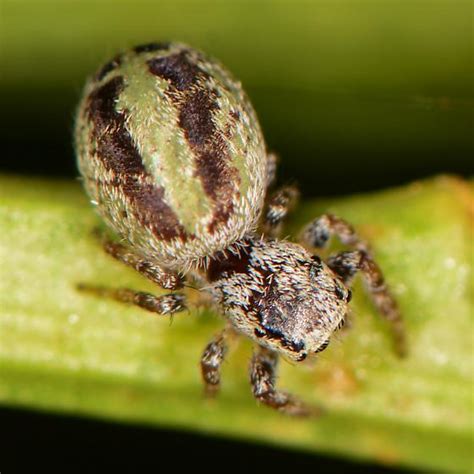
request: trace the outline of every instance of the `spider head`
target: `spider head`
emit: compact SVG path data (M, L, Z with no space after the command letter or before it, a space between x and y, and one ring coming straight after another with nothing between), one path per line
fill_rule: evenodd
M258 328L254 330L254 337L259 338L259 343L279 352L291 359L299 361L303 360L308 356L322 351L327 347L331 334L342 325L347 311L347 305L351 298L351 292L340 279L319 257L312 255L299 245L283 242L273 242L266 259L259 260L260 266L254 268L262 274L266 274L263 292L256 302Z
M301 246L290 242L273 240L258 240L251 243L239 257L237 265L231 265L238 270L233 271L228 267L220 283L223 289L221 303L234 326L260 344L293 360L300 361L310 355L321 351L328 345L331 334L343 324L351 294L339 277L318 257L313 255Z

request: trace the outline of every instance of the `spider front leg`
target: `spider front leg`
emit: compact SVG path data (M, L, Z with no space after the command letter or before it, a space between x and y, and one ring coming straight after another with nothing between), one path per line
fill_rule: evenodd
M273 237L277 237L281 232L282 225L289 212L294 208L299 198L299 189L295 186L284 186L273 193L268 200L264 214L263 227L263 232L266 236Z
M304 404L300 401L287 393L279 391L275 389L276 372L278 363L278 355L274 352L260 346L256 351L250 363L250 380L254 397L260 402L272 408L276 409L289 415L298 416L302 416L317 415L319 411Z
M393 297L386 284L381 269L366 251L355 250L340 253L330 257L327 262L328 266L343 279L343 280L349 287L354 275L360 270L372 299L379 313L390 323L394 340L396 353L400 356L406 356L406 338L403 320L396 301Z
M360 250L368 251L368 244L358 236L353 227L347 221L332 214L324 214L313 221L304 228L300 239L302 243L312 247L323 248L327 246L332 235L336 235L343 244Z
M343 252L329 258L327 263L330 268L343 279L349 287L357 271L361 272L373 301L380 314L390 323L394 339L396 353L403 357L406 353L406 338L403 320L396 301L385 283L382 271L371 255L368 244L360 238L351 225L344 220L331 214L325 214L311 223L304 229L301 239L303 243L312 247L322 247L326 246L331 236L336 235L342 243L358 250Z

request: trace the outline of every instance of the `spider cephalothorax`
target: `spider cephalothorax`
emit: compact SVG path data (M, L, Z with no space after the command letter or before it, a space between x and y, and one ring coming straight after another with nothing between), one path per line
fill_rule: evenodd
M292 359L299 361L304 360L308 354L315 353L328 342L330 336L344 318L350 298L350 292L335 273L317 257L312 255L299 245L284 241L272 240L246 239L240 247L237 255L217 257L211 261L208 270L208 280L214 284L213 291L214 296L237 331L246 335L262 346L281 353Z
M328 214L316 219L305 228L298 244L278 239L281 224L299 195L294 187L284 187L268 195L276 169L276 156L267 153L256 115L241 86L220 63L185 45L174 43L149 43L120 54L104 65L88 82L78 110L76 125L76 144L79 166L87 192L105 222L125 243L104 240L105 251L172 293L158 296L126 289L108 289L81 285L82 289L130 303L159 314L173 314L186 308L186 296L179 291L188 277L200 283L202 292L227 320L227 326L205 349L200 363L207 393L214 393L220 384L220 366L227 350L226 340L231 332L243 334L254 340L258 348L251 362L250 377L255 397L263 403L291 414L309 414L309 408L274 387L277 356L281 354L298 362L326 348L333 332L343 324L351 294L348 287L355 273L361 271L378 309L393 325L399 352L403 351L404 337L401 317L367 246L344 220ZM324 246L333 233L354 249L330 257L326 263L311 252L316 248Z

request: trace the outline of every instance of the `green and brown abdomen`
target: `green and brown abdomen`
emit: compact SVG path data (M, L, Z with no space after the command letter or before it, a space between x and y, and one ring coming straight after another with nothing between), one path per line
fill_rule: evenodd
M254 228L262 210L265 193L266 165L265 144L254 110L238 82L217 62L182 44L153 44L137 47L118 56L103 66L87 84L78 112L76 123L76 141L79 165L88 194L109 226L142 253L170 268L179 269L229 246Z

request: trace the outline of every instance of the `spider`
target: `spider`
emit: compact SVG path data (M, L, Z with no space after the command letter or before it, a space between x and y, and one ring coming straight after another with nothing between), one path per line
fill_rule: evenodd
M101 68L86 84L76 120L76 144L79 166L87 192L106 224L121 238L121 242L103 238L103 247L107 253L170 292L159 296L126 288L112 289L82 284L79 289L137 306L162 316L182 312L187 306L183 288L187 281L199 287L204 302L213 306L226 320L225 328L206 346L201 359L201 371L207 395L217 394L220 384L220 370L228 349L229 338L234 333L243 334L255 342L256 349L250 363L250 380L254 397L263 404L291 415L307 415L314 412L311 407L274 386L279 355L293 361L301 361L324 350L328 345L332 334L344 324L351 297L351 284L356 273L360 272L377 309L391 324L398 353L405 352L405 338L402 317L367 244L345 220L329 213L319 217L304 228L297 243L280 238L283 222L298 200L299 192L294 185L272 191L277 165L276 155L268 153L256 115L242 87L219 62L188 46L178 43L149 43L119 54ZM333 235L351 249L329 257L325 263L315 252L325 246Z

